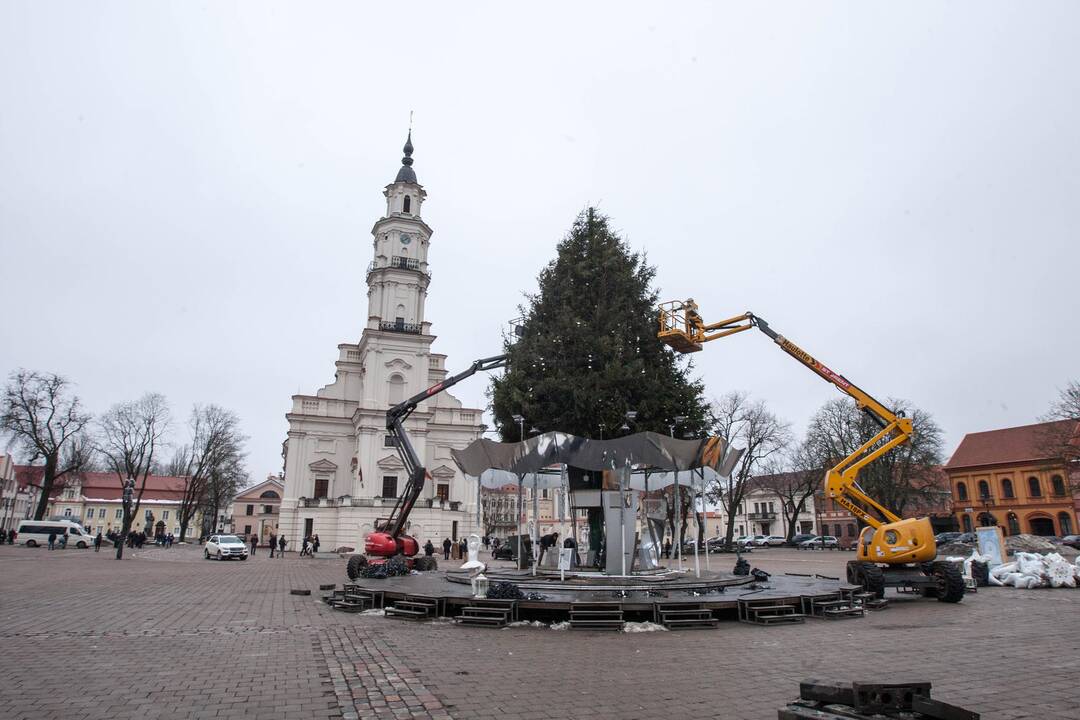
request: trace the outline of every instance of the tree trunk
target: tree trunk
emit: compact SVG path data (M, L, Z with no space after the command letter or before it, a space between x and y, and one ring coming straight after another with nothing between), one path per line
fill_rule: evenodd
M41 492L34 515L34 520L42 520L46 512L55 478L58 462L58 452L46 455L46 462L42 479Z
M185 539L189 523L188 519L184 518L182 513L181 518L179 540L177 540L181 543L185 542Z
M125 510L119 541L116 550L116 559L121 560L123 556L123 550L129 534L133 517L129 512Z

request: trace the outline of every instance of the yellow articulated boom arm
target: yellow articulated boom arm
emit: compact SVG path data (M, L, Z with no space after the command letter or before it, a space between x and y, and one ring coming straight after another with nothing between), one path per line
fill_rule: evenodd
M933 556L936 551L928 520L903 520L862 491L856 481L860 470L892 449L907 442L913 434L912 420L891 410L841 375L832 370L786 338L773 330L766 321L749 312L714 323L704 323L693 299L663 303L659 309L659 338L680 353L700 351L704 343L741 332L756 327L769 337L783 350L805 366L852 398L859 408L875 420L881 428L869 441L828 470L825 481L825 494L875 530L898 523L904 526L918 524L926 527L897 528L908 532L891 531L886 535L896 541L887 544L896 548L891 555L877 551L878 559L904 562L921 561Z

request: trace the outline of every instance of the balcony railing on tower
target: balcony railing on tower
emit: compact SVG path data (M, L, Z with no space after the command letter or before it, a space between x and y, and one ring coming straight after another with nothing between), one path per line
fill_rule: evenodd
M400 321L380 321L379 328L382 331L394 332L412 334L421 334L422 329L420 324L407 323Z
M387 264L381 265L375 261L371 261L367 268L367 272L370 273L378 269L387 268L404 269L419 272L428 275L428 272L421 267L421 263L418 259L401 256L392 256Z

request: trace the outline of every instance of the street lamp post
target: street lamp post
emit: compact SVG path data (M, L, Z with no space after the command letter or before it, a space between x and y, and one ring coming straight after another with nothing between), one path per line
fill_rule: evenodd
M524 431L523 427L525 418L521 414L516 414L512 416L512 420L519 424L519 439L524 442Z
M674 493L675 507L676 529L675 527L676 536L673 543L676 547L676 551L679 565L679 571L683 572L683 561L681 543L682 527L679 482L679 476L677 467L676 466L674 478ZM675 416L669 424L669 430L672 438L674 438L675 427L687 420L687 416Z

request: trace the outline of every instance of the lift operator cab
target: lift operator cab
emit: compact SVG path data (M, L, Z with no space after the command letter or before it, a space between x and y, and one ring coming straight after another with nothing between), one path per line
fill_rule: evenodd
M852 398L859 409L871 417L881 429L859 448L826 472L824 494L849 511L867 526L860 533L857 545L857 560L847 563L847 580L861 586L879 598L883 597L885 586L920 588L925 596L934 596L945 602L959 602L963 597L966 587L958 564L936 560L937 550L932 527L928 518L901 518L866 494L856 482L860 470L889 451L909 441L913 433L912 420L890 409L772 329L765 320L749 312L714 323L705 323L693 299L662 303L659 308L659 339L681 354L700 351L705 343L756 327L795 359Z

